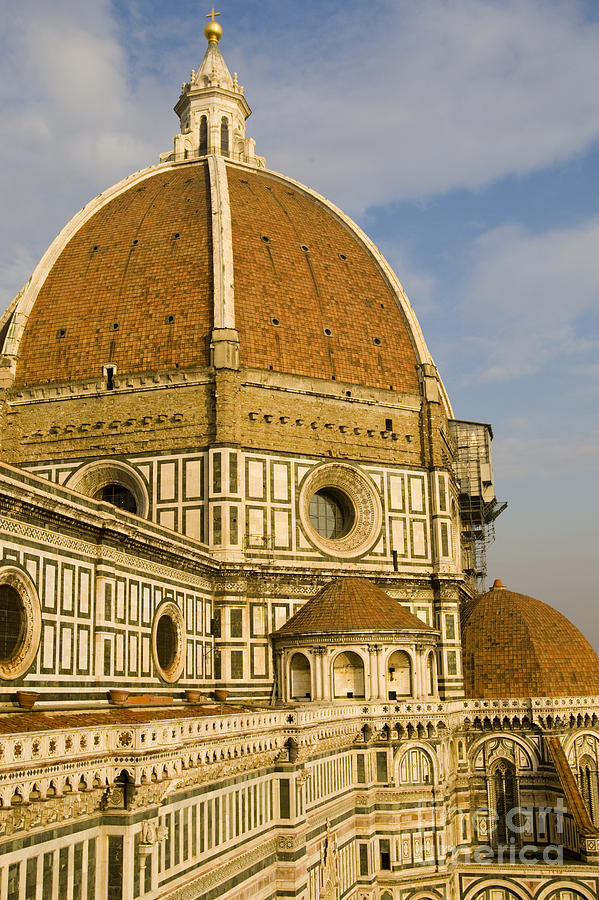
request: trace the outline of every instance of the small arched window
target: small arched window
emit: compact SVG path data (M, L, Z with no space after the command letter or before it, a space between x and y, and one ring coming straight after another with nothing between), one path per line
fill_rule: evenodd
M133 784L130 775L124 768L115 779L112 794L113 802L120 801L123 809L128 809L133 793Z
M200 118L200 128L199 151L199 155L202 156L207 155L208 151L208 137L207 118L205 115Z
M518 807L518 799L517 778L515 766L507 760L501 760L493 770L490 776L490 785L492 820L495 824L495 828L493 837L495 846L508 846L511 838L517 837L514 826L520 824L515 819L515 811Z
M229 123L227 117L223 116L221 120L221 152L223 156L229 156Z
M599 782L596 762L588 756L584 756L580 761L578 771L578 778L580 790L586 807L589 813L591 820L596 824L599 819Z
M295 653L291 659L290 668L291 694L291 698L297 700L309 700L311 696L311 673L310 664L306 656L301 653Z

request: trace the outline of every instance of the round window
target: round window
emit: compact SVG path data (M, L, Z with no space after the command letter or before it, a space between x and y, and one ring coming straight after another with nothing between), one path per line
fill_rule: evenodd
M309 509L310 522L312 526L321 537L333 540L341 538L348 534L355 522L355 513L353 505L347 495L338 489L334 488L325 488L315 492L310 500Z
M136 500L132 492L126 487L115 482L111 482L106 484L95 494L94 499L110 503L119 508L132 513L136 514L138 509Z
M175 603L168 601L159 607L154 618L153 629L153 652L154 660L158 673L163 680L172 683L176 682L181 676L184 666L184 649L186 645L186 636L183 616L179 608Z
M304 533L313 545L328 555L339 558L355 558L367 552L380 537L382 518L382 508L380 498L370 478L358 469L343 463L326 463L311 470L302 481L299 498L299 513Z
M76 470L66 483L66 486L95 500L107 502L125 511L144 517L149 516L149 498L147 486L139 473L131 466L121 460L105 459L89 463Z
M32 664L39 646L41 631L41 605L35 587L29 576L17 567L3 565L0 569L0 679L14 679L23 676Z
M26 617L24 607L18 591L13 587L7 584L0 584L0 663L9 663L15 658L22 646L26 629Z

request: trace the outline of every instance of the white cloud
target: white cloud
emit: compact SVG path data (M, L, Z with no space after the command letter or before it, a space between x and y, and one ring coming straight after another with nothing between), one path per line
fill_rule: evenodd
M351 0L341 7L324 3L320 29L295 5L271 3L258 28L252 11L233 4L228 16L238 24L226 31L222 49L232 69L238 69L255 113L247 127L270 164L318 188L354 215L373 205L432 195L460 187L475 189L509 173L525 173L581 152L599 138L599 24L584 20L579 0L468 0L413 2L406 0L380 0L365 19L363 6ZM114 17L117 6L107 0L82 3L78 0L30 0L19 7L5 4L4 54L0 55L0 147L0 192L13 215L4 217L0 241L10 257L12 246L28 244L35 256L40 254L69 216L99 190L151 162L169 146L177 124L171 110L180 82L203 55L202 18L189 4L182 10L151 12L133 0L127 7L128 19ZM418 283L430 298L431 285Z
M537 372L548 366L554 370L565 361L570 366L583 367L588 364L586 355L595 354L599 346L599 334L592 335L580 326L581 318L599 310L599 219L591 219L571 228L550 230L542 234L531 234L519 225L504 226L486 233L476 242L472 269L461 308L465 338L473 354L478 355L483 377L491 379L516 377Z
M528 172L579 152L599 137L599 25L583 20L580 4L531 0L429 0L416 4L404 2L381 5L373 29L364 29L363 15L354 12L363 32L336 33L322 57L320 44L310 50L302 43L296 55L289 46L274 48L268 62L250 61L254 102L259 92L260 149L275 165L325 189L336 201L356 212L368 205L433 194L459 187L475 189L507 174Z
M31 268L69 217L96 193L130 173L158 159L159 152L169 147L156 140L155 116L147 111L162 100L165 110L169 105L146 83L147 92L140 101L130 83L129 63L120 41L110 1L102 0L82 4L76 0L29 0L23 5L6 10L4 42L8 51L0 56L0 92L4 114L0 118L0 191L6 212L0 223L1 258L0 263L0 308L5 306L31 273Z
M126 61L113 29L109 11L103 3L90 5L87 12L75 14L71 4L66 2L44 6L33 4L36 8L21 36L22 50L28 62L29 82L36 92L36 98L57 124L70 124L83 131L91 122L122 118L126 99L124 90ZM101 102L108 98L110 103L105 105Z

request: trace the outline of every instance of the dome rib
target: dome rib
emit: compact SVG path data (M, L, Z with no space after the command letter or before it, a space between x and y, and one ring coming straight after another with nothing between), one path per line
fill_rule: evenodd
M386 632L422 632L437 634L436 630L409 612L403 605L366 579L359 577L340 577L328 583L276 632L276 636L286 636L321 633Z
M466 696L472 698L592 696L599 694L599 658L589 643L575 626L561 613L537 599L511 591L497 582L491 590L463 606L461 617L464 681Z

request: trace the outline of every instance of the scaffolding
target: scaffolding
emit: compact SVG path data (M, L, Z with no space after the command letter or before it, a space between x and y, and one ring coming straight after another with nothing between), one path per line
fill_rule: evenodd
M507 506L507 502L496 500L494 487L491 451L492 429L489 424L457 420L451 420L448 425L455 447L454 470L459 490L463 568L477 590L483 590L487 572L486 555L488 546L495 539L494 522Z

